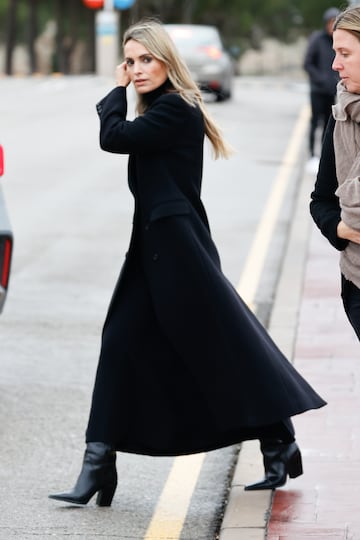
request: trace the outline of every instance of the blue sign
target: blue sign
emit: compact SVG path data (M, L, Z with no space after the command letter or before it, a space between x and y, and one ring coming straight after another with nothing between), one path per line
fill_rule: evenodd
M131 8L135 2L135 0L114 0L114 6L116 9L123 10Z
M97 36L104 36L102 37L115 36L117 33L118 27L117 16L114 11L98 11L96 19L96 32Z

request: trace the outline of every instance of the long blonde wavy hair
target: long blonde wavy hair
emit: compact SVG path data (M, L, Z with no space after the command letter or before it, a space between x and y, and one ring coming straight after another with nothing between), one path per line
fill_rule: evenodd
M132 25L125 31L123 39L123 47L131 39L140 43L158 60L162 62L166 66L169 79L175 91L190 105L199 107L203 115L205 127L205 133L211 143L215 159L220 157L227 158L233 153L233 149L225 141L219 128L207 111L200 90L192 78L188 69L185 63L180 56L170 36L165 29L160 21L153 19L144 19ZM137 104L137 112L142 115L147 107L145 98L139 93Z

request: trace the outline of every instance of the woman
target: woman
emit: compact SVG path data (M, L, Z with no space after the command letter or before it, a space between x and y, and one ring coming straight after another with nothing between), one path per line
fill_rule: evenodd
M341 291L345 312L359 339L360 339L360 155L360 14L360 7L351 7L340 14L334 24L333 43L335 54L333 69L339 72L340 80L337 90L337 102L333 109L333 115L330 119L324 141L317 179L311 198L310 208L314 221L332 245L340 251Z
M295 477L302 473L300 452L295 442L290 416L326 404L291 366L221 272L217 250L211 238L206 213L200 198L204 133L209 138L216 157L228 157L230 152L217 127L206 111L199 91L161 23L150 20L133 25L124 35L124 61L117 69L117 86L98 105L101 147L106 151L129 154L129 187L135 199L134 224L128 252L108 312L103 331L102 344L86 438L87 445L82 470L73 491L49 496L57 500L85 504L97 492L99 505L110 505L116 486L115 451L121 451L159 456L171 456L206 451L233 444L246 439L260 438L265 462L266 478L248 489L269 489L285 484L288 475ZM134 84L138 97L138 117L132 121L126 121L126 89L130 82Z

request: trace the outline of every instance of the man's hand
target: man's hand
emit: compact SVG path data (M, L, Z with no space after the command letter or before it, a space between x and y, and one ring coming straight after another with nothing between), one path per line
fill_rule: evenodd
M360 244L360 231L358 231L352 228L347 225L342 221L340 221L337 227L337 236L340 238L348 240L358 244Z

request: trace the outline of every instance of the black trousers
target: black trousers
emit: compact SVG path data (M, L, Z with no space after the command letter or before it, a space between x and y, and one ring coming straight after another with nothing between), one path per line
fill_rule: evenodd
M359 340L360 340L360 290L357 286L347 279L342 275L341 286L341 294L345 312Z
M327 94L320 93L316 92L311 92L310 96L311 104L311 118L309 138L309 145L310 155L314 157L315 151L315 138L316 130L318 126L323 126L322 138L323 139L326 127L329 117L332 112L332 106L334 102L334 96Z

